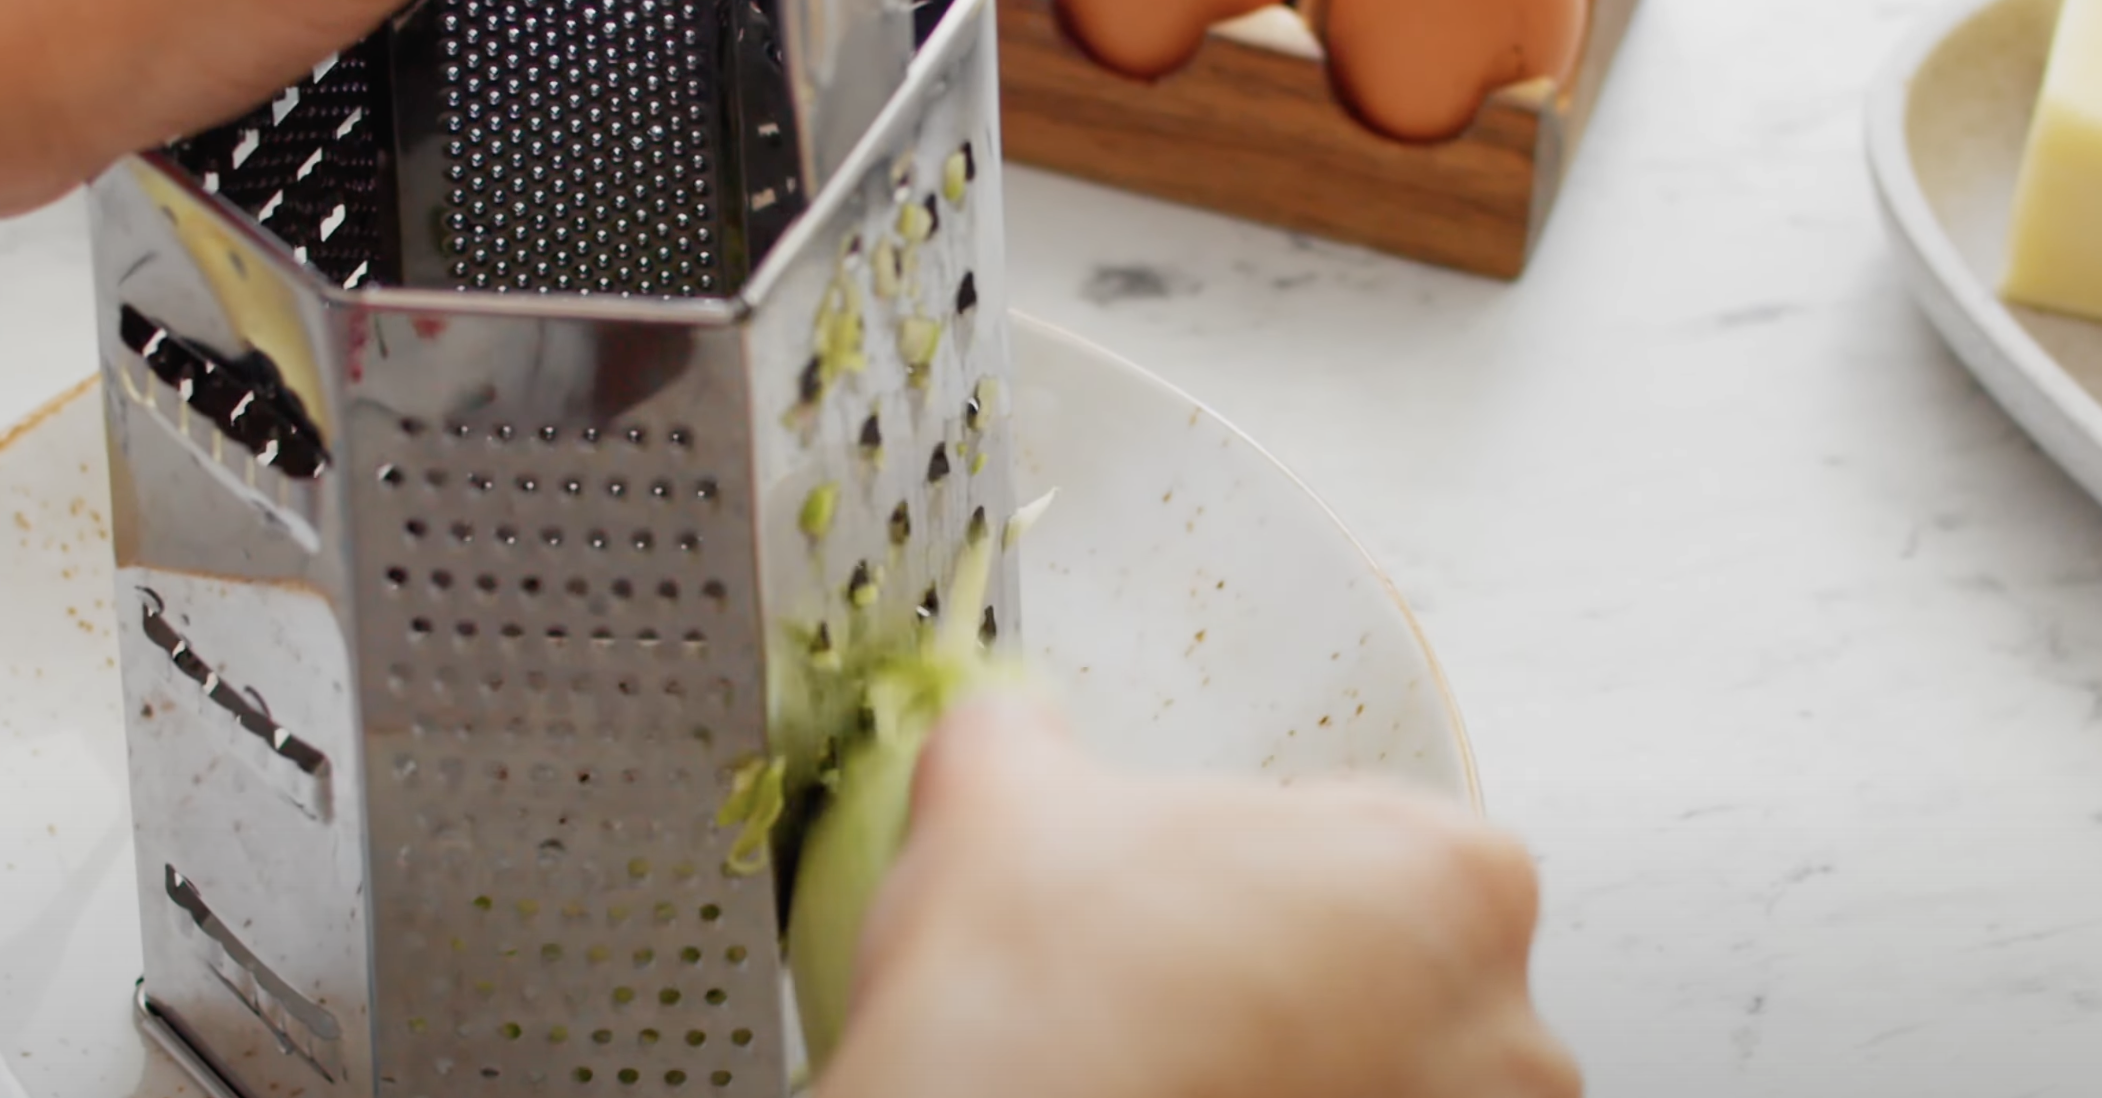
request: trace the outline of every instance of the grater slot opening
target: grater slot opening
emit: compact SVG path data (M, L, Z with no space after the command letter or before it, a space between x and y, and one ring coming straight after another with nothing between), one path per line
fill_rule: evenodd
M125 346L142 357L153 375L227 437L255 456L257 462L295 480L315 481L328 469L330 456L300 396L283 383L283 374L269 357L256 350L232 360L172 332L166 325L127 305L120 306L120 336Z
M150 588L141 588L141 625L144 638L167 657L181 676L196 684L210 704L233 719L232 728L214 722L215 747L243 765L308 819L327 824L333 817L332 790L333 774L327 754L276 722L260 691L233 683L199 655L171 621L162 595ZM153 705L149 702L140 716L148 720L153 716Z
M915 48L924 47L947 14L951 6L951 0L919 0L914 9Z
M286 1053L292 1054L331 1084L344 1076L340 1044L343 1035L339 1022L329 1011L305 997L253 953L213 911L193 883L170 864L164 867L164 893L191 931L204 936L206 961L215 979L273 1033Z
M164 652L184 675L200 685L213 703L233 716L244 730L267 745L273 753L309 777L325 778L329 767L326 755L275 722L262 695L253 689L238 690L205 663L166 619L164 599L151 589L142 589L145 600L142 615L143 631L149 641Z

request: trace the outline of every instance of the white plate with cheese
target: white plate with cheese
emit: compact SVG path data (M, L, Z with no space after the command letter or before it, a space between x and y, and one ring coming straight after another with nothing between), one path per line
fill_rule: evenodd
M1875 82L1869 104L1869 153L1883 210L1915 294L1936 326L1983 385L2050 455L2096 496L2102 499L2102 323L2010 303L2002 296L2015 255L2016 194L2061 10L2061 0L1970 0L1936 17L1906 44ZM2088 217L2102 216L2102 141L2085 148L2095 173ZM2078 156L2082 146L2070 143L2055 151ZM2096 80L2102 80L2102 54L2093 58Z

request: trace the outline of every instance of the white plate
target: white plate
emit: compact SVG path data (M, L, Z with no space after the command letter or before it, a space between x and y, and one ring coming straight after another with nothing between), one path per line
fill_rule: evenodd
M1026 491L1062 490L1059 503L1024 544L1026 631L1048 669L1063 677L1079 727L1108 754L1137 767L1295 776L1351 770L1389 774L1479 802L1464 732L1431 653L1391 585L1317 499L1257 447L1192 400L1132 366L1043 325L1020 317L1015 346L1024 371L1017 392ZM131 1023L129 991L140 970L122 729L111 626L107 498L99 390L86 386L0 446L0 747L0 1055L35 1098L195 1095L169 1060L144 1045Z
M1916 296L1942 334L1983 385L2051 456L2100 499L2102 491L2102 325L2005 304L1996 293L2004 269L2017 173L2055 26L2059 0L1969 0L1936 17L1906 44L1875 83L1869 107L1869 151L1884 213Z

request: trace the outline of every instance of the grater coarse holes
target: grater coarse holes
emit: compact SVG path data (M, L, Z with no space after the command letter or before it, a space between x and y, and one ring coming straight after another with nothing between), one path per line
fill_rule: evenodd
M736 832L715 819L741 768L790 751L793 800L815 777L810 729L854 714L806 711L815 644L894 643L924 627L965 537L1014 513L993 4L975 0L915 11L857 0L424 0L250 116L118 166L91 188L118 557L120 626L147 968L140 995L145 1022L215 1089L241 1097L788 1093L797 1055L779 936L796 834L782 830L770 872L741 876L725 866ZM1003 551L980 635L1003 648L1020 636L1016 559ZM805 530L806 501L831 501L822 537Z

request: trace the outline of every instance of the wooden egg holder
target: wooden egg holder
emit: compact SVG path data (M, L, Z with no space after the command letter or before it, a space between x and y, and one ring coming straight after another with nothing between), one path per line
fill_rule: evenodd
M1493 94L1464 135L1439 145L1412 145L1387 139L1362 125L1335 97L1323 64L1309 58L1212 35L1189 66L1156 82L1135 81L1099 66L1069 40L1048 0L999 0L1004 142L1009 159L1145 194L1474 273L1515 280L1527 267L1639 0L1595 0L1582 62L1567 89L1541 79Z

